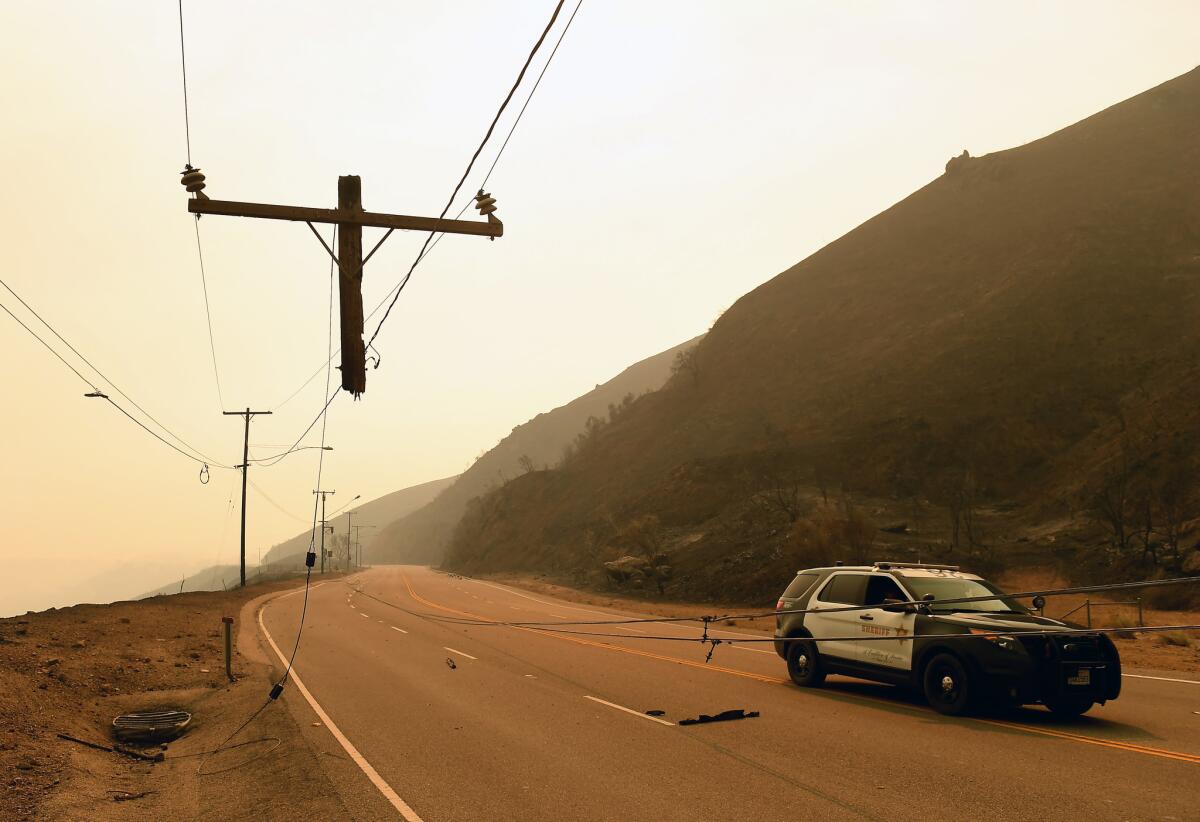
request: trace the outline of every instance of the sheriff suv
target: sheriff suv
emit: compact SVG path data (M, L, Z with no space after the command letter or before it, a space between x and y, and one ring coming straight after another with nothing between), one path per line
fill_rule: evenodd
M802 686L819 686L827 674L836 673L909 687L924 693L932 707L943 714L960 715L983 707L1040 703L1056 714L1074 717L1119 696L1121 684L1119 653L1108 637L1101 633L1055 634L1056 630L1080 627L1035 614L977 575L961 572L957 566L879 562L871 566L815 568L799 572L778 601L774 649L786 662L792 680ZM944 603L940 601L986 596L971 602Z

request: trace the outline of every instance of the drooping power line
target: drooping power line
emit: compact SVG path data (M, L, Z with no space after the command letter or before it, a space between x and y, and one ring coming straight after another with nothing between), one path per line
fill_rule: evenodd
M179 444L193 453L187 453L168 441L136 419L110 398L104 395L93 381L85 377L45 340L6 307L0 304L1 308L92 389L93 393L97 394L110 402L116 408L157 439L190 459L199 463L224 468L232 467L213 459L189 444L154 417L107 376L74 346L10 286L0 277L0 284L14 297L60 341L116 392Z

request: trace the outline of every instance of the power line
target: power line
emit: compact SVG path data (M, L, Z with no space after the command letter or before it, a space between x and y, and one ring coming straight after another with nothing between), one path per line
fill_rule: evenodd
M184 41L183 0L179 0L178 6L179 10L180 42L182 79L185 125L185 134L187 150L187 164L190 168L191 162L190 135L190 126L188 108L186 60Z
M206 272L199 227L199 215L195 215L194 223L196 242L205 308L208 334L215 383L218 395L219 406L222 411L225 407L219 375L211 315L211 311L206 279Z
M97 386L85 377L60 354L2 303L0 303L0 307L32 336L40 342L47 349L83 381L94 390L92 392L99 392Z
M551 18L530 52L515 81L496 113L478 147L472 156L465 170L438 218L444 218L451 207L460 190L470 173L477 159L489 140L499 120L523 79L536 54L556 20L562 8L564 0L558 0ZM417 266L425 254L436 232L430 232L426 237L421 249L397 288L391 302L368 342L366 348L370 348L389 316L391 311Z
M178 436L147 411L77 349L9 285L0 277L0 284L27 310L62 343L120 395L174 440L200 457L197 461L223 468L231 467L211 458ZM11 316L95 391L99 391L96 385L86 378L34 332L6 308L4 309Z
M142 429L160 442L188 459L205 466L211 465L227 469L232 467L214 461L202 459L184 451L152 430L105 394L99 390L97 386L85 377L57 351L20 319L6 306L0 303L0 309L2 309L93 390L91 396L102 398Z
M251 480L249 484L262 498L274 507L281 513L293 519L306 524L309 522L306 518L297 516L284 508L266 493L264 490Z
M558 49L566 35L582 4L583 0L579 0L567 22L539 75L517 116L492 164L480 185L481 189L485 188L492 173L495 169L525 111L537 90Z

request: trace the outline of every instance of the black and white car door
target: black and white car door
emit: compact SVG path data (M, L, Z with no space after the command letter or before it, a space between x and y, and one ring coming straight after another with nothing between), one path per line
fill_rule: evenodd
M820 655L855 661L861 659L861 642L856 641L861 632L860 611L837 610L863 603L869 575L861 572L834 572L809 602L810 612L804 617L804 626L816 639L831 638L831 641L819 642L817 646Z
M863 662L903 670L911 670L916 613L904 613L902 603L909 602L911 598L893 577L887 574L872 574L867 581L863 604L879 606L858 613L859 629L864 636L864 641L860 642L861 649L858 659Z

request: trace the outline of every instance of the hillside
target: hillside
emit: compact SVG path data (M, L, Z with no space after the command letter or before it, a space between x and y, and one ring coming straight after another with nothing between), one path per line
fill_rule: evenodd
M673 362L678 354L695 345L699 337L634 364L610 380L561 407L539 414L531 420L514 428L511 433L483 455L451 485L429 504L390 525L378 536L376 561L435 563L441 560L446 543L470 500L532 467L543 469L561 462L563 451L584 428L590 417L606 418L612 407L621 405L628 395L638 396L661 387L670 375Z
M375 551L375 543L381 531L389 524L426 505L454 482L455 476L419 484L393 492L371 501L350 506L353 516L349 523L347 511L329 519L329 525L333 527L332 537L327 537L327 547L332 547L334 536L339 542L346 537L348 524L367 526L359 531L364 563L382 561ZM307 530L272 548L263 556L263 567L272 572L288 570L302 566L310 541L311 531ZM335 497L331 497L329 507L336 510ZM193 590L189 584L186 589Z
M787 572L815 552L875 550L877 526L903 521L901 548L1004 562L1008 552L1056 545L1051 529L1071 529L1079 545L1132 556L1132 520L1106 541L1100 515L1085 523L1101 497L1116 495L1127 520L1138 482L1146 488L1146 510L1195 505L1191 482L1197 449L1200 286L1200 70L1195 70L1037 141L979 158L953 157L944 175L740 299L697 346L693 372L642 398L562 467L520 476L477 504L457 529L448 565L462 570L539 569L602 581L602 563L628 553L668 555L670 586L685 594L770 598ZM1164 515L1178 525L1198 514L1191 509L1156 515L1155 540L1181 544L1180 527L1163 535ZM1163 483L1176 476L1174 503Z

